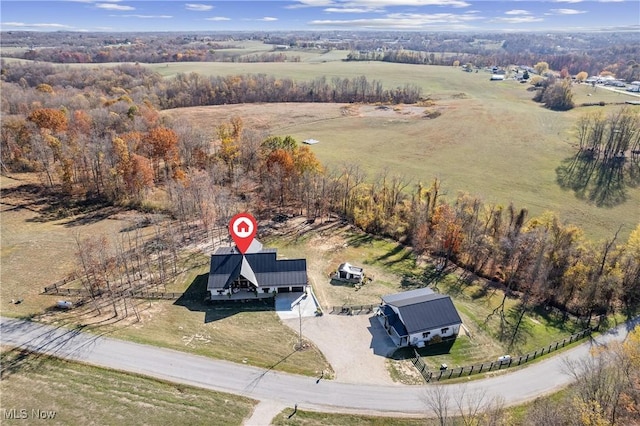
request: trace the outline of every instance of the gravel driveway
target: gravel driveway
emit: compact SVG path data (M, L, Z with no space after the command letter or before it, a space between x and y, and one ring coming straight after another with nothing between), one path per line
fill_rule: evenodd
M302 318L302 332L305 337L317 345L333 368L336 374L335 380L340 382L370 384L396 384L391 379L386 366L386 356L394 351L395 347L375 316L371 315L354 315L354 316L326 314L322 316ZM299 319L287 319L282 321L296 331L299 331Z

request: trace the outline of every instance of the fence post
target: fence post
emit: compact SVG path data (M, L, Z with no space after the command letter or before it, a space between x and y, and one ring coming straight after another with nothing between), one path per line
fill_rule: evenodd
M525 363L528 362L529 354L526 355Z
M452 369L451 368L450 373L448 378L451 378L454 370Z
M469 375L471 375L473 373L474 369L474 365L472 365L470 371L469 370Z
M480 374L482 372L484 365L484 363L480 365L480 368L478 373Z

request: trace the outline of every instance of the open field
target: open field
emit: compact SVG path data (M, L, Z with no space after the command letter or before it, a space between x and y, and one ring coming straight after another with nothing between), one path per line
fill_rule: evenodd
M122 425L213 424L238 425L251 414L256 401L245 397L206 390L86 365L14 350L2 350L2 379L0 383L0 392L2 396L2 424L35 424L39 422L62 425ZM32 410L39 410L43 413L54 412L54 418L45 420L35 419ZM13 409L17 411L18 416L22 415L20 410L25 410L26 419L7 419L6 412Z
M133 215L116 208L100 209L66 217L58 217L66 213L58 210L50 199L40 194L37 186L38 182L34 175L20 174L15 179L0 175L0 187L2 191L0 231L2 246L0 259L1 265L0 308L2 315L26 317L37 314L55 305L57 299L40 294L45 286L63 278L73 272L76 267L76 245L75 236L85 238L91 235L104 235L110 238L117 234L121 229L129 225ZM22 300L18 305L10 301Z
M43 321L60 325L82 323L97 334L106 333L122 338L268 368L274 368L295 373L313 375L322 370L331 371L325 359L315 347L299 352L294 352L293 347L298 340L297 334L280 321L272 306L262 306L247 310L245 306L238 305L216 308L198 301L204 299L208 263L185 272L169 283L166 290L172 292L199 291L199 300L151 301L134 300L140 313L141 321L133 324L133 314L126 320L95 315L90 304L68 312L60 312L53 308L59 296L41 295L43 287L67 276L77 268L75 236L104 235L108 238L115 238L121 230L131 226L135 217L134 213L108 207L60 218L54 204L32 186L37 181L33 175L21 175L22 181L2 176L0 181L2 190L1 253L2 276L0 313L5 316L22 317L37 317ZM255 335L247 330L260 330L261 339L255 339ZM206 253L200 256L206 261Z
M625 238L637 223L640 206L640 187L624 187L625 202L607 207L599 207L560 187L557 181L557 169L575 154L575 122L582 114L599 109L610 113L620 106L582 107L563 113L550 111L531 101L532 93L526 90L527 86L514 81L490 82L487 73L465 73L453 68L379 63L354 63L328 62L319 64L260 64L259 68L251 64L192 64L193 71L205 74L223 74L259 72L306 80L322 75L348 77L366 75L370 79L380 79L387 88L411 82L418 85L436 104L428 107L400 106L383 111L374 106L333 104L271 104L198 107L164 111L170 117L187 120L200 127L215 130L215 123L226 121L232 116L242 117L250 128L254 126L274 135L291 135L300 141L310 138L320 140L312 149L324 165L337 168L355 160L372 180L384 169L404 177L411 182L427 184L435 177L441 178L443 191L452 199L458 191L470 192L490 203L506 205L512 201L517 208L528 208L531 217L549 210L557 212L563 221L578 225L593 239L610 238L622 224L621 238ZM585 85L575 85L575 103L592 102L622 103L635 97ZM423 113L428 110L440 112L440 117L428 120Z
M164 76L172 77L179 73L195 72L204 75L220 75L261 73L305 81L324 76L329 82L333 77L350 78L366 75L369 80L380 80L386 89L413 83L421 88L424 96L433 100L435 105L423 109L442 114L434 119L428 119L422 114L406 114L409 107L405 106L384 116L357 105L345 111L342 104L280 104L236 105L187 108L164 112L170 117L192 121L195 125L215 132L215 126L235 115L242 117L249 126L255 126L275 135L290 135L301 141L308 138L318 139L321 143L312 147L321 162L330 167L339 167L355 158L371 180L385 168L415 183L428 184L435 176L441 180L444 193L451 198L459 191L469 192L491 203L505 205L511 202L518 208L528 208L531 217L548 210L557 212L563 221L580 226L588 236L596 240L610 237L623 225L619 237L625 239L638 222L640 207L640 187L625 186L622 190L621 203L598 207L557 184L558 169L575 155L575 122L581 115L594 110L612 112L627 100L639 100L637 94L615 92L587 85L573 85L575 104L606 102L607 106L579 107L567 112L552 112L531 101L532 93L526 90L529 85L510 80L500 82L490 81L487 72L467 73L452 67L415 65L378 62L343 62L345 51L286 51L290 55L301 54L302 63L169 63L144 65ZM237 52L254 53L266 48L261 43L250 43ZM94 67L96 64L71 64L64 66ZM629 107L640 112L640 106ZM99 66L117 66L112 63Z

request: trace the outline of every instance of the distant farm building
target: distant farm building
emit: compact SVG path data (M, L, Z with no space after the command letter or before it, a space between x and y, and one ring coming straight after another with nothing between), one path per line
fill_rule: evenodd
M276 293L306 292L308 283L306 259L277 259L277 249L264 249L261 244L255 241L244 256L233 247L220 247L211 257L210 268L207 287L210 300L242 300L274 297Z
M462 321L451 299L448 295L437 294L427 288L420 289L384 296L376 314L390 337L398 347L414 346L422 347L436 336L442 338L457 337Z
M505 74L492 74L491 78L489 79L492 81L500 81L505 80Z
M304 144L313 145L319 143L319 141L315 139L307 139L303 141Z

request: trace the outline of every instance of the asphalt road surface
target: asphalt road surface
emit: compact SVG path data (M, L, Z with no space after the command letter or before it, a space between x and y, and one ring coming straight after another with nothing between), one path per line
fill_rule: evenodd
M217 360L167 349L145 345L84 333L80 329L73 330L2 317L0 321L0 342L4 345L14 346L59 357L189 385L247 396L258 400L289 405L298 404L298 408L330 412L365 412L373 414L391 414L428 415L430 410L425 406L424 397L430 386L380 385L344 383L290 374ZM639 322L637 318L576 347L523 368L493 377L470 381L464 384L446 384L449 395L465 391L469 394L481 393L487 398L501 397L507 406L517 404L551 392L570 383L570 377L563 373L564 360L589 356L591 346L623 340L631 329Z

